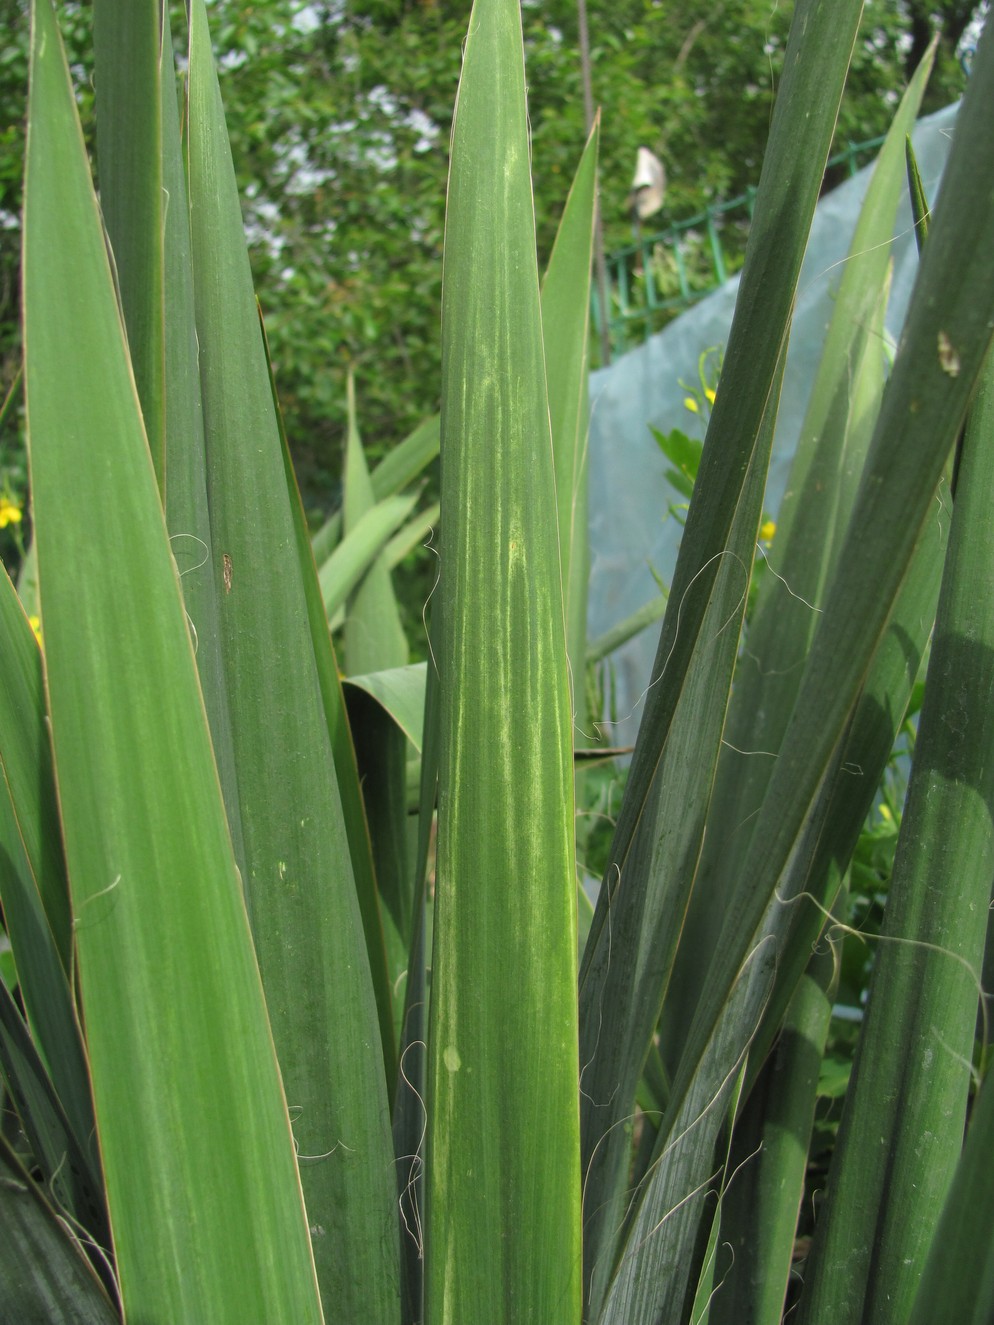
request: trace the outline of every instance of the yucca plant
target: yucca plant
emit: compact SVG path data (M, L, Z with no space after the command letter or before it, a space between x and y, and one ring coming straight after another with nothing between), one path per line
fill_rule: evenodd
M994 327L994 38L982 39L896 360L885 382L880 329L905 140L928 71L915 77L883 154L847 265L768 573L743 627L797 277L860 16L859 0L798 0L735 313L625 792L595 910L578 928L573 771L584 743L586 364L596 132L583 155L543 286L537 272L520 20L516 0L475 0L453 130L443 278L440 575L430 603L430 661L409 669L393 612L386 542L407 512L380 509L434 446L431 422L380 475L366 473L352 413L347 508L311 549L260 333L203 2L191 0L182 116L167 15L159 0L95 0L100 202L97 206L51 0L34 0L24 234L25 382L43 649L9 581L0 582L1 894L18 987L0 986L0 1058L9 1109L0 1154L0 1316L19 1321L618 1322L780 1321L795 1242L832 975L828 944L841 928L848 866L931 640L925 696L887 916L851 1090L799 1301L802 1321L927 1322L954 1301L956 1320L987 1321L994 1310L990 1087L981 1087L965 1143L992 875L994 575L985 525L994 483L989 347ZM328 622L342 607L350 682L344 699ZM418 749L418 815L408 816L407 760ZM953 496L944 476L969 410Z

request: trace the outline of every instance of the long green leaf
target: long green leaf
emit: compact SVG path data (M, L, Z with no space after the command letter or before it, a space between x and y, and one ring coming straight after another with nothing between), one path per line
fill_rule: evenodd
M94 1152L92 1135L78 1132L62 1106L12 995L5 985L0 981L0 1071L8 1096L31 1146L34 1164L43 1176L45 1184L57 1202L100 1247L110 1245L100 1171Z
M33 896L27 899L38 925L48 932L43 942L60 968L67 987L72 965L72 937L70 903L45 702L42 661L39 647L11 582L4 571L0 576L0 630L2 634L2 665L0 669L0 759L26 867L30 871ZM13 862L20 852L12 843L8 850ZM30 988L28 994L28 1016L34 1016ZM11 899L3 890L4 905Z
M214 571L220 594L220 628L245 848L245 892L280 1066L291 1112L322 1295L328 1316L373 1322L395 1318L399 1291L397 1215L388 1101L375 1000L301 570L287 480L204 6L199 0L192 6L188 114L190 215Z
M6 785L1 793L5 803L0 838L6 858L0 876L0 890L8 933L14 943L26 1009L43 1051L57 1072L69 1066L71 1040L80 1041L70 1005L69 984L72 965L70 906L45 705L41 656L38 644L7 574L0 572L0 631L3 664L0 668L0 760ZM45 1021L55 1001L63 1002L61 1030ZM81 1134L89 1132L92 1120L87 1099L78 1120L85 1121ZM82 1097L89 1095L82 1082Z
M387 1084L391 1089L396 1077L396 1047L393 1022L393 1002L367 821L341 679L323 604L306 520L276 392L275 382L263 325L263 333L272 396L277 415L285 477L305 595L312 646L332 749L374 991Z
M426 1135L427 1013L428 983L427 957L430 944L427 877L430 846L434 827L439 755L439 677L433 664L425 676L421 749L422 753L415 877L414 933L408 965L404 1019L394 1112L394 1134L403 1229L402 1246L402 1325L420 1325L423 1320L424 1258L422 1213L424 1209L424 1148Z
M550 410L555 461L559 538L563 577L568 655L573 687L574 726L579 734L586 734L586 667L587 601L590 566L588 526L589 486L588 476L589 390L588 377L590 296L599 134L599 117L592 128L569 193L543 283L541 297Z
M65 1231L52 1208L43 1200L29 1177L8 1146L6 1139L0 1136L0 1305L5 1319L20 1325L50 1325L54 1321L73 1321L75 1325L115 1325L120 1319L78 1245L65 1238Z
M591 1274L590 1303L595 1310L607 1291L607 1276L613 1266L613 1242L623 1221L629 1147L624 1121L632 1115L639 1076L659 1016L696 871L746 601L748 569L755 544L782 376L782 360L772 390L771 406L761 426L754 463L750 467L720 573L716 579L678 708L675 712L639 827L624 861L624 875L614 861L605 884L615 892L605 927L595 925L596 943L584 950L585 990L598 990L606 1013L597 1019L584 998L581 1049L583 1071L586 1245ZM678 1272L692 1273L688 1249L670 1253ZM724 1106L715 1103L710 1119L720 1120ZM672 1298L680 1293L675 1274L669 1289Z
M681 953L686 999L671 1009L667 1050L672 1062L680 1048L681 1028L689 1025L688 1005L695 997L696 974L709 959L722 916L721 902L735 887L743 844L772 772L772 758L752 752L778 750L794 703L823 598L851 512L883 390L882 324L889 287L890 241L904 185L904 138L913 125L932 63L933 47L921 64L902 101L880 153L860 214L833 304L833 312L778 519L776 539L767 557L774 572L765 574L750 625L742 664L738 669L711 813L718 830L708 835Z
M35 1046L50 1074L59 1107L65 1117L66 1138L48 1148L49 1167L44 1152L37 1155L48 1182L61 1170L63 1204L100 1241L108 1237L86 1056L71 987L71 918L45 706L40 649L7 574L0 575L0 637L3 657L0 676L0 758L5 782L0 791L0 891L5 927L14 954L21 997ZM21 1115L26 1130L42 1127L42 1121ZM72 1165L62 1165L69 1150L74 1151Z
M70 83L50 0L37 0L33 16L25 215L24 298L29 447L46 648L45 661L60 802L73 904L79 979L117 1265L125 1308L133 1319L319 1321L321 1316L289 1125L220 795L182 602L135 390Z
M989 515L994 495L994 358L990 358L968 429L910 783L890 888L884 935L837 1144L826 1207L820 1220L806 1282L802 1320L860 1321L885 1313L895 1324L908 1318L944 1198L960 1155L994 862L994 764L989 757L994 738L994 568L989 535Z
M960 117L940 201L925 252L894 371L887 388L862 484L819 624L793 716L775 764L768 791L741 868L741 886L728 905L713 964L696 1009L685 1052L687 1073L692 1072L739 965L768 931L759 922L776 896L789 908L793 892L783 890L781 878L821 788L891 614L934 498L939 476L957 434L991 336L991 309L994 305L994 184L994 148L985 126L985 99L994 87L994 40L986 33Z
M375 873L386 950L389 982L394 994L395 1030L399 1032L404 1003L403 986L411 940L413 879L408 858L406 776L407 741L403 733L375 702L359 691L348 695L349 723L354 739ZM404 667L408 659L408 650L385 552L381 549L347 599L344 632L344 659L347 673L362 673ZM375 499L357 424L354 378L350 370L347 385L347 431L344 476L343 510L345 543L358 522L373 509Z
M417 501L417 494L387 497L366 511L320 567L319 576L323 600L328 617L333 618L391 537L409 516Z
M158 93L163 15L160 0L133 0L123 7L114 0L94 0L94 41L98 163L101 210L110 240L136 384L161 491L165 486L165 362L164 213L168 205L163 179L162 128ZM170 93L175 91L171 65L167 73Z
M734 1132L731 1165L732 1179L721 1199L720 1237L723 1257L710 1305L708 1325L781 1325L815 1114L819 1072L831 1017L831 990L837 953L826 943L797 985L776 1048L766 1060Z
M967 101L946 186L945 232L942 247L930 245L911 309L908 329L885 400L870 463L815 642L812 660L741 874L743 888L730 901L710 972L704 980L674 1090L676 1100L687 1100L705 1064L715 1066L728 1017L727 998L744 960L752 968L763 953L775 964L780 946L779 928L797 893L786 872L789 862L809 849L800 838L818 830L817 808L832 767L839 767L838 743L865 672L883 634L897 588L908 567L943 460L954 437L990 334L985 311L994 301L994 273L986 259L990 244L982 238L993 211L975 155L987 149L979 108L970 113ZM980 60L973 107L982 106L989 68ZM955 362L938 352L946 337L960 356ZM759 1020L762 1004L743 1005L743 1015ZM673 1205L670 1193L665 1202L652 1201L656 1216ZM978 255L967 278L962 254ZM688 1125L682 1104L673 1127ZM670 1127L661 1132L660 1145L665 1145ZM735 1067L729 1054L725 1072Z
M166 468L168 474L165 508L172 552L179 572L211 737L237 864L245 877L244 849L227 691L221 653L219 615L223 586L218 579L209 517L204 429L194 299L189 207L181 138L172 35L168 25L164 28L160 81L162 176L169 200L164 216L164 260L169 296L165 306Z
M442 563L438 590L442 629L435 645L441 684L441 744L435 928L429 1039L426 1315L427 1321L576 1321L580 1310L579 1176L577 1120L576 960L570 703L530 175L520 12L516 0L476 0L470 21L453 131L443 274Z
M415 479L439 453L439 416L435 415L424 422L388 453L373 470L370 476L374 498L378 502L397 494ZM323 565L341 539L343 511L339 510L333 513L313 538L314 557L319 566Z
M404 985L412 936L414 885L409 848L406 736L383 707L360 688L350 688L347 695L349 725L355 742L359 776L370 839L387 962L387 972L393 996L393 1043L400 1034L404 1002ZM391 1091L395 1085L392 1075L389 1084Z
M276 382L260 312L260 323L269 371L269 384L278 423L286 483L304 586L311 641L333 754L355 881L379 1023L380 1041L389 1090L396 1082L396 1043L394 1033L394 1008L374 869L372 865L372 850L355 753L338 665L323 604L306 518L276 390Z
M700 853L759 523L797 279L859 18L860 3L827 6L815 0L797 8L756 207L736 315L667 609L625 798L581 973L582 1138L585 1169L585 1243L591 1312L613 1321L678 1319L694 1266L696 1229L717 1131L755 1023L727 1021L720 1032L728 1057L695 1064L658 1135L654 1173L641 1189L619 1264L628 1170L623 1128L633 1112L637 1079L658 1020ZM751 1000L769 997L763 951L730 997L743 1018Z
M346 607L344 650L346 673L362 673L403 666L408 662L408 647L401 623L397 601L384 555L380 553L365 572L360 582L350 594ZM375 498L359 435L356 413L354 378L351 371L348 376L348 430L346 444L343 511L346 538L360 518L373 508Z
M719 1187L723 1165L714 1161L715 1150L745 1064L752 1032L751 1010L769 995L773 971L768 948L754 951L726 1000L726 1014L718 1024L711 1053L697 1064L697 1071L664 1120L666 1126L660 1128L650 1168L632 1199L634 1207L623 1253L598 1319L611 1325L654 1320L683 1321L685 1300L700 1271L700 1226L706 1190Z
M994 1140L994 1079L988 1078L976 1101L965 1146L936 1231L909 1325L929 1325L943 1319L955 1320L962 1325L986 1325L994 1315L994 1238L990 1235L994 1224L994 1191L989 1160Z

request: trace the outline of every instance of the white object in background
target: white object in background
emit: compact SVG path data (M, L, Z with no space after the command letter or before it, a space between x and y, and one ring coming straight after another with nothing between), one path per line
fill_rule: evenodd
M665 191L665 172L662 162L647 148L641 146L638 150L636 167L628 202L629 208L635 212L639 220L644 220L658 212L662 208Z

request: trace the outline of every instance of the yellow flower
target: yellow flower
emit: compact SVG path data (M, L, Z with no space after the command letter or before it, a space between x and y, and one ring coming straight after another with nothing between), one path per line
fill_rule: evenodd
M714 404L716 396L716 391L711 388L705 388L705 394L709 404Z
M31 627L40 645L42 641L41 624L40 617L36 615L30 615L28 619Z
M17 504L6 497L0 497L0 528L4 528L13 523L14 524L21 522L23 517L21 508Z
M699 407L697 401L692 397L689 396L684 398L683 404L687 410L695 414L699 412Z
M768 544L773 541L776 531L776 523L772 520L767 520L760 526L759 533L759 537L761 541Z
M881 803L878 808L882 819L889 824L894 824L893 815L888 805Z

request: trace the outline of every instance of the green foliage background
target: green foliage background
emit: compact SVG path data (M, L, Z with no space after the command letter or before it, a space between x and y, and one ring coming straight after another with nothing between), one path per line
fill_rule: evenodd
M450 125L469 5L463 0L215 0L209 9L257 286L263 304L286 422L306 505L314 512L336 504L345 424L345 375L355 365L363 438L373 460L438 407L441 254ZM601 185L607 251L631 240L626 198L638 145L651 147L665 162L669 184L663 219L683 217L758 180L793 4L756 0L724 0L674 6L655 0L589 0L593 99L602 107ZM837 130L835 148L884 133L898 96L936 25L944 34L923 112L957 99L965 81L955 49L972 16L984 7L976 0L868 0ZM585 137L575 0L523 0L540 264L548 258L565 189L575 167L576 145ZM9 387L19 361L18 307L21 175L27 66L26 0L0 0L0 22L6 35L0 57L0 387ZM63 0L59 8L86 125L92 124L92 83L82 60L91 21L86 0ZM26 480L21 439L10 427L0 442L0 485L22 495ZM5 560L17 559L12 544L0 547Z

